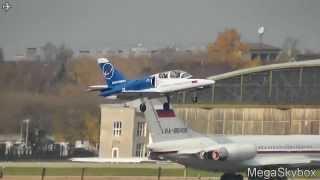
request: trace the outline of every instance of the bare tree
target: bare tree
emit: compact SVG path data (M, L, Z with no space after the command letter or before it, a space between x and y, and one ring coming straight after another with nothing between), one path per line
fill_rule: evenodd
M49 42L45 44L41 49L42 49L43 57L41 59L45 61L55 61L57 57L57 51L58 51L56 46L52 43Z
M70 59L73 55L73 51L72 49L67 47L63 44L57 49L57 55L56 59L59 61L65 62Z
M300 53L300 50L298 48L299 40L295 38L289 37L285 39L283 44L282 51L279 57L279 61L294 61L294 59L296 56L296 55Z

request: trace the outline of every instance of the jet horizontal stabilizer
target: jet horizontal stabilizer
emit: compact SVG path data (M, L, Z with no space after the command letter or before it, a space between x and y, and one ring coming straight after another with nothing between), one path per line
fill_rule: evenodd
M109 86L107 85L91 85L90 87L89 85L87 91L101 91L109 89Z

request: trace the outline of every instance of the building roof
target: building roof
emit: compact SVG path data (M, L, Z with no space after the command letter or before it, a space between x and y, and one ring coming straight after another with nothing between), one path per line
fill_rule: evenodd
M1 134L0 137L0 142L9 142L7 141L12 142L21 141L21 139L20 135L16 134Z
M208 77L208 79L217 80L225 79L241 75L259 72L266 71L283 69L292 68L307 67L311 67L320 66L320 59L316 59L318 60L312 60L297 62L292 62L275 64L259 66L251 68L243 69L230 72L213 76Z
M247 43L248 47L249 45L249 50L252 51L280 51L281 49L277 47L270 45L262 43Z
M309 53L307 54L300 54L296 55L295 60L298 61L308 60L319 59L320 57L320 53L315 53L317 54L311 53L313 54Z

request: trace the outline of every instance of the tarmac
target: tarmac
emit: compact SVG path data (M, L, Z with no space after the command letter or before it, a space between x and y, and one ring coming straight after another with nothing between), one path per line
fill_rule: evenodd
M158 177L154 176L87 176L82 179L84 180L158 180ZM161 177L160 180L218 180L221 178L217 177L212 178L206 177L202 178L196 177L186 177L188 178L180 177ZM0 180L41 180L41 177L39 176L7 176ZM47 177L46 177L42 180L81 180L81 177L77 176L49 176Z

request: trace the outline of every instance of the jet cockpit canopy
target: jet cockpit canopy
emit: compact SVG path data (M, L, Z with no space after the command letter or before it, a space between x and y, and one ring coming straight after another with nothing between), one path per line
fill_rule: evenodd
M158 74L158 77L161 79L187 79L192 77L192 75L184 71L180 70L174 70L170 71L164 72Z

